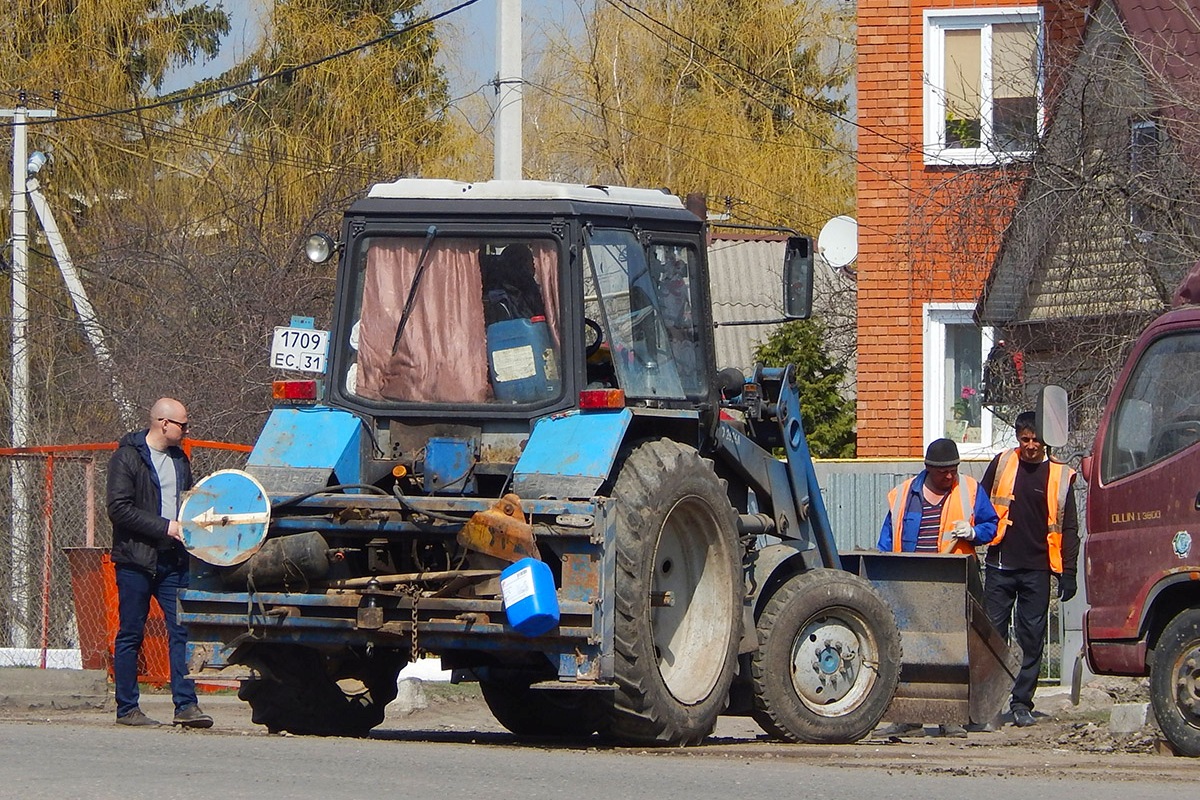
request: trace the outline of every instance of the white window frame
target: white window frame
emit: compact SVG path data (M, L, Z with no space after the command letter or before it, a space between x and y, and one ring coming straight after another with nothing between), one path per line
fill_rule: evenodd
M923 305L923 441L927 444L935 439L945 437L948 414L944 398L946 343L946 328L951 325L974 324L974 304L960 303L928 303ZM980 407L980 443L958 443L960 457L966 459L988 458L1010 446L1008 440L994 443L995 419L989 409ZM983 365L994 344L995 333L992 327L982 327L980 364Z
M923 11L924 70L923 81L924 107L924 162L931 165L985 165L1024 159L1032 157L1032 151L1013 151L999 152L990 146L992 110L991 83L991 25L1001 23L1036 23L1039 70L1035 80L1037 112L1037 134L1040 139L1044 131L1045 115L1043 91L1044 81L1045 26L1043 9L1039 6L1015 6L990 9L937 9ZM943 145L945 133L944 64L945 60L944 31L980 28L982 37L981 126L981 146L977 148L950 148Z

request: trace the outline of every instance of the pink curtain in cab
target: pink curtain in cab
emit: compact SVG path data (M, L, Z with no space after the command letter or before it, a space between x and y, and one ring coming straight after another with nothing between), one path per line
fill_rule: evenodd
M535 276L542 292L548 325L554 337L556 349L562 341L559 325L558 280L558 249L553 242L536 240L528 243L533 256Z
M427 257L428 262L408 323L393 355L393 342L415 273L423 240L403 239L373 245L368 252L360 330L357 394L368 399L439 403L484 403L490 398L478 243L459 240L435 240Z

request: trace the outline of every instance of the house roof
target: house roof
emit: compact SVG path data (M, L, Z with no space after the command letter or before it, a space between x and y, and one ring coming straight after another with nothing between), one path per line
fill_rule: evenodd
M1200 56L1200 7L1192 0L1115 0L1116 6L1128 34L1141 54L1168 83L1176 84L1195 80L1195 67Z
M1162 124L1178 157L1171 169L1200 164L1200 144L1189 134L1200 97L1200 11L1193 0L1113 0L1098 4L1048 130L977 307L977 317L984 324L1009 324L1159 311L1164 307L1176 282L1196 258L1182 253L1170 237L1130 237L1131 196L1112 188L1129 169L1131 124L1142 114Z
M1196 142L1195 127L1200 118L1197 102L1200 98L1200 5L1194 0L1114 0L1128 35L1138 54L1147 65L1149 74L1161 78L1151 83L1151 88L1163 109L1162 116L1190 163L1200 165L1200 143Z

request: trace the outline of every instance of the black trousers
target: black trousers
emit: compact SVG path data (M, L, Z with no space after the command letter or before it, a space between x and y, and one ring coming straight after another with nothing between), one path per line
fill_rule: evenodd
M1013 687L1010 708L1014 710L1020 708L1032 711L1034 704L1033 698L1040 672L1046 635L1051 583L1049 570L1018 569L1008 570L987 566L986 571L985 604L990 621L1004 639L1010 641L1010 619L1016 642L1022 649L1021 667Z

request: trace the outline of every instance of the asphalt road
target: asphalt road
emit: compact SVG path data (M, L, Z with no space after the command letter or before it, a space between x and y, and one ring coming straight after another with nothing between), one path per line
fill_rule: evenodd
M209 732L165 728L129 729L112 724L112 711L0 713L0 797L65 800L72 798L168 799L361 798L403 797L537 800L587 794L617 799L694 800L756 798L962 800L963 796L1086 798L1093 800L1183 797L1193 792L1200 762L1146 753L1095 754L1045 746L1042 740L1022 739L1023 732L974 735L966 740L928 738L899 742L875 739L848 746L796 746L765 740L748 720L724 720L713 738L702 747L683 749L612 748L597 744L522 743L497 727L477 699L438 700L425 707L393 714L367 740L274 736L251 724L245 706L230 696L203 700L219 724ZM169 719L169 698L143 697L147 713Z
M1015 797L1087 797L1091 800L1132 800L1136 798L1179 798L1188 785L1146 774L1136 781L1102 782L1059 774L1005 776L961 774L948 759L944 772L902 771L893 766L824 765L801 758L769 758L732 752L718 757L697 757L690 751L653 752L514 746L506 744L300 738L260 735L219 735L163 729L134 730L82 725L0 722L3 762L0 768L0 795L17 798L121 798L223 798L370 798L381 797L558 799L584 794L616 799L696 800L803 796L815 800L879 797L920 800L961 800L964 794Z

